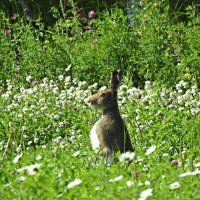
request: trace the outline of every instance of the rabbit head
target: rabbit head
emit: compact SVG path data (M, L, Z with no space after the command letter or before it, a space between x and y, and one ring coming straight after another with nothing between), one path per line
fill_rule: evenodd
M88 98L89 105L93 108L101 108L105 110L110 108L118 106L117 105L117 91L122 78L122 73L119 69L118 71L113 71L111 77L110 84L110 88L106 89L107 90L100 91L97 93L93 95Z

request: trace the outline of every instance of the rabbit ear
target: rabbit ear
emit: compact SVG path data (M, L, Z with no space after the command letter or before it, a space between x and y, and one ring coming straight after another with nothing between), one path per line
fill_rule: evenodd
M122 77L122 71L120 70L116 70L112 72L111 78L110 82L112 91L117 91L118 88L120 84Z

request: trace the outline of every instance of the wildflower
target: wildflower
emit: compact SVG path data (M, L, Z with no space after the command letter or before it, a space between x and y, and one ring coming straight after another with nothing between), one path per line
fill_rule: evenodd
M92 42L92 44L96 44L98 41L98 39L94 39Z
M200 174L200 170L196 169L198 170L196 170L192 172L191 171L191 175L195 175Z
M8 35L12 33L12 30L8 29L6 29L5 32L6 35Z
M75 180L71 182L67 185L67 189L70 189L82 183L82 180L79 179L75 179Z
M200 174L200 170L196 169L195 171L191 172L186 172L179 175L179 177L193 176L199 174Z
M44 78L43 81L43 83L48 83L48 78Z
M61 81L65 78L64 77L63 75L59 75L58 79Z
M32 83L33 85L37 84L38 81L37 80L33 80Z
M171 163L173 165L178 165L178 160L172 160Z
M156 146L154 145L152 146L146 151L145 155L148 155L154 152L156 148Z
M145 183L145 185L150 185L151 184L150 181L146 180Z
M67 73L71 68L71 63L70 66L69 64L65 70ZM70 77L69 76L69 78L70 78Z
M110 179L109 182L116 182L122 180L123 176L119 176L113 179Z
M34 138L34 143L38 143L39 139L40 138L35 137L37 138Z
M130 187L133 185L133 182L129 180L129 182L128 180L126 184L129 188Z
M200 167L200 162L195 164L194 165L195 169L196 168Z
M42 158L43 157L39 155L35 157L35 160L41 160Z
M30 141L27 141L29 142L26 144L30 145L34 142Z
M170 184L169 188L173 190L179 188L180 187L180 183L179 182L175 182L171 184Z
M167 153L163 153L163 155L161 156L166 157L170 155Z
M73 7L68 3L67 2L64 6L65 9L67 10L71 10Z
M77 157L80 153L80 151L75 152L72 156L74 157Z
M26 81L30 83L32 78L30 75L26 77Z
M90 18L94 18L96 15L95 11L93 10L92 10L88 12L88 17Z
M13 163L17 163L20 159L22 157L23 153L22 153L18 155L14 158Z
M22 176L17 179L22 182L25 181L26 177Z
M17 170L17 172L27 171L29 175L35 175L36 174L36 170L37 172L40 168L42 164L38 164L40 163L36 164L33 164L25 167Z
M9 19L10 23L12 23L12 24L16 23L17 19L15 16L11 16Z
M128 162L133 160L135 156L135 153L133 152L124 152L126 153L122 153L119 158L119 161L122 162L127 162L128 160Z
M147 189L142 192L141 191L140 198L137 200L144 200L148 198L148 197L153 195L152 194L153 189L149 188L150 189Z
M192 75L191 77L191 74L187 73L183 76L187 79L191 79Z
M150 81L146 81L145 84L145 90L151 92L152 90L152 85Z

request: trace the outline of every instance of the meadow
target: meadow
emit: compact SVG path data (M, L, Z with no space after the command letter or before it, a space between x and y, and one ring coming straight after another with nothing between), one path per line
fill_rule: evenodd
M200 199L200 97L199 85L200 77L200 67L199 52L200 42L197 36L200 32L199 25L199 17L195 12L195 7L191 6L187 8L188 21L172 23L165 4L157 3L144 5L144 11L137 14L138 25L132 26L127 25L126 16L121 9L114 7L109 11L82 18L78 16L79 12L74 9L65 11L70 16L66 18L59 18L56 8L52 9L54 15L57 20L55 26L46 28L38 19L38 29L33 28L32 24L23 17L15 16L9 19L2 11L0 16L1 36L0 62L1 66L0 78L0 166L0 199L4 200L23 199L127 199L134 200L156 199L161 200L167 199L194 200ZM133 153L118 154L114 155L118 161L110 165L100 156L92 150L89 136L92 126L101 114L101 110L93 110L88 106L87 97L99 90L106 88L112 69L123 69L124 76L118 92L118 99L120 111L129 131L132 143L135 148Z

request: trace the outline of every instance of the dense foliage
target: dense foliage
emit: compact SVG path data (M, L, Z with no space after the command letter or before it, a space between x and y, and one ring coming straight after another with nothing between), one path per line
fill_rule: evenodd
M8 18L5 12L0 12L0 68L0 177L0 199L133 199L143 200L147 199L200 199L199 193L200 189L200 131L200 58L199 54L200 44L200 23L197 5L193 4L186 7L187 21L173 20L169 12L171 8L166 1L142 2L141 7L136 13L129 25L125 11L115 5L105 11L89 10L88 14L77 8L76 4L72 2L62 9L55 6L51 8L55 22L54 26L48 26L40 19L33 21L16 13ZM120 111L129 131L132 142L135 148L135 152L115 155L119 161L110 165L91 149L89 132L92 126L100 116L101 112L92 110L87 106L87 97L107 85L112 69L123 69L124 77L118 93ZM64 5L61 0L59 5Z

